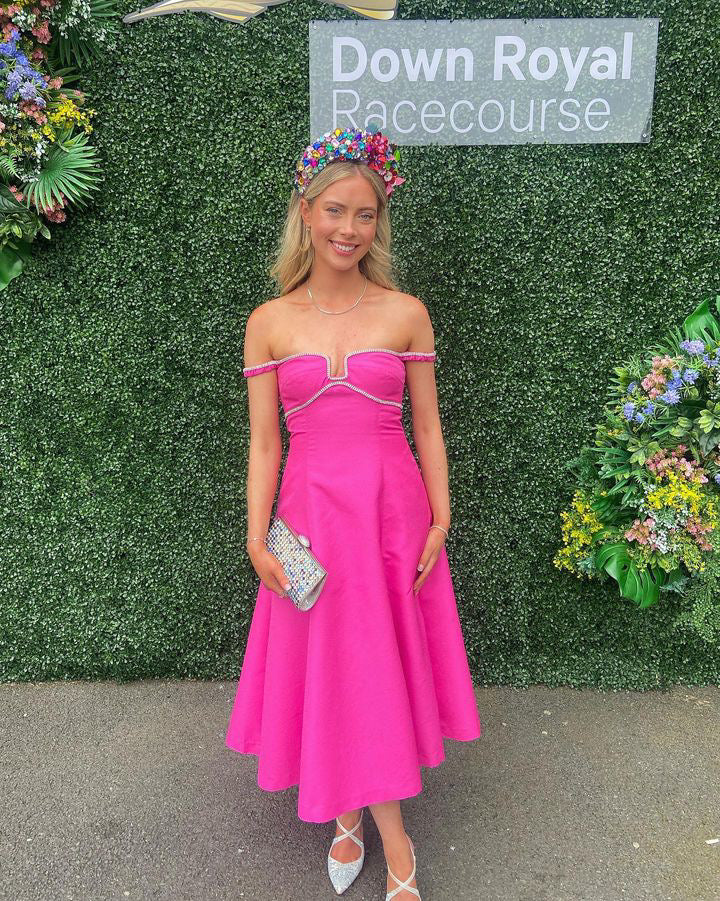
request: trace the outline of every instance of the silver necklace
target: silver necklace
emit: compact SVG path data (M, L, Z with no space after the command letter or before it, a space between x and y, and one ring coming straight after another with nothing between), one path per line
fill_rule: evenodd
M307 285L307 291L311 299L314 306L320 311L324 313L336 315L348 312L358 305L364 294L367 287L367 277L365 277L365 285L361 294L357 300L352 306L345 310L335 311L326 310L318 306L315 302L310 289L309 285Z

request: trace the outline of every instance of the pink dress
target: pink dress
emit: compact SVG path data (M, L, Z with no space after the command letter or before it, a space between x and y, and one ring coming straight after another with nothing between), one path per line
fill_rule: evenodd
M276 512L310 540L310 548L329 573L315 606L304 612L260 583L226 739L228 749L258 756L257 784L270 792L298 785L298 818L310 822L326 822L341 814L374 803L408 798L422 792L421 766L435 767L445 759L443 737L468 742L481 736L481 728L445 546L415 598L412 588L432 517L424 482L401 423L406 362L434 362L437 353L400 352L382 348L369 348L346 353L341 376L331 376L331 357L321 353L300 353L244 368L246 378L274 370L291 441L278 495Z

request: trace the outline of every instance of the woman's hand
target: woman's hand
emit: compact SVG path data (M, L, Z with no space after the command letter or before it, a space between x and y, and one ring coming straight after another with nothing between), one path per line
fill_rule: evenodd
M280 561L262 542L255 541L248 543L247 548L253 567L264 585L269 589L281 597L286 597L290 585Z
M422 566L422 570L415 582L413 586L414 595L417 595L419 589L427 577L436 561L445 542L445 534L438 528L430 528L429 529L425 545L419 561L418 567Z

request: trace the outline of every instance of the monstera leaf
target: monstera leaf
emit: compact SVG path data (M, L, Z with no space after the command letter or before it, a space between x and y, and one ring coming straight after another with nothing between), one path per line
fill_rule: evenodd
M720 340L720 323L709 309L709 299L705 299L686 319L683 324L683 329L688 338L698 340L707 340L708 335L716 340ZM716 309L720 314L720 294L715 295L715 305Z
M638 604L640 608L646 608L657 601L660 587L674 582L683 576L681 570L677 569L669 573L657 567L651 567L646 570L639 570L629 556L626 543L620 542L602 546L595 555L595 564L598 570L603 570L617 581L622 596Z

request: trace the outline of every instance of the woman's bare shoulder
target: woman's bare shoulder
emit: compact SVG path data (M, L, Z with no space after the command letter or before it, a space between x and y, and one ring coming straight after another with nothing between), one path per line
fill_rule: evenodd
M421 299L413 295L398 291L390 292L389 298L397 309L401 310L405 318L406 323L414 329L421 328L427 328L431 325L429 313L425 304Z
M411 294L399 291L388 291L388 298L398 305L402 305L410 312L419 312L425 309L425 305L421 299Z
M428 310L424 302L419 298L413 295L399 291L393 293L393 300L397 308L402 311L408 338L408 349L413 350L430 351L434 349L434 334L432 324Z
M248 325L253 319L253 326L261 328L270 328L275 320L286 311L290 305L294 291L289 294L278 296L267 300L257 305L251 312L247 321Z
M251 312L246 322L245 331L245 346L247 356L255 357L259 355L264 359L273 358L273 350L277 335L287 332L288 317L291 313L293 292L289 294L279 296L267 300L257 305Z

